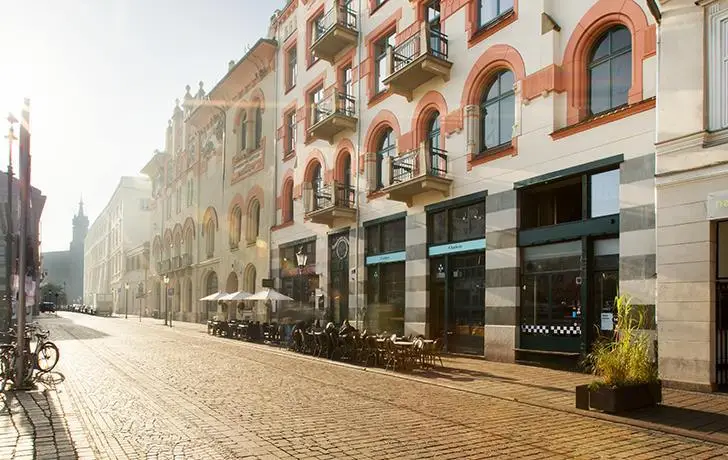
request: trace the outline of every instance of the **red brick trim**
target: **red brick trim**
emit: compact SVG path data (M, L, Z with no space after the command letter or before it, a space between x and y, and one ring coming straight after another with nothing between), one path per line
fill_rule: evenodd
M472 154L467 154L467 171L471 171L473 167L503 158L509 156L513 157L518 155L518 138L512 138L511 143L504 146L492 149L486 152L486 154L475 156L474 158Z
M531 100L546 93L553 91L560 93L564 91L563 76L561 67L557 65L552 64L527 76L523 82L521 93L524 101Z
M259 106L262 110L262 113L265 113L266 108L266 104L265 97L263 92L260 88L256 88L249 97L251 101L251 107L255 107ZM257 99L258 103L254 103Z
M643 67L642 62L649 53L644 34L649 28L646 15L642 8L632 0L615 1L611 0L598 0L582 18L569 39L564 55L563 64L563 72L564 82L567 93L567 125L574 125L587 117L588 86L587 77L587 67L588 55L594 42L608 29L617 25L622 25L628 28L632 35L632 84L628 98L628 104L635 104L643 99Z
M211 219L214 223L215 229L216 231L219 227L219 223L217 213L213 206L209 206L204 212L202 221L203 223L203 230L207 225L207 224ZM166 240L166 234L165 237Z
M479 104L482 91L490 78L498 71L505 68L511 70L514 74L516 81L523 81L526 75L524 62L519 52L514 48L508 45L498 44L487 49L477 60L473 65L464 85L461 100L461 106L471 105L475 105Z
M320 165L322 174L325 176L328 170L325 160L324 156L319 149L313 149L309 154L306 160L304 169L303 182L307 182L312 179L311 175L313 171L313 167L316 162Z
M607 113L595 116L581 121L575 124L562 128L551 133L550 135L554 141L595 128L602 125L653 109L656 105L656 97L651 98L621 107Z
M391 127L394 132L395 138L398 139L401 135L400 125L394 113L388 110L381 110L374 118L369 125L364 141L365 151L363 153L376 151L376 144L377 138L385 127Z
M282 122L281 127L279 131L280 133L279 137L282 141L283 148L285 149L288 144L288 125L287 120L291 113L297 111L297 100L295 99L283 108L282 115ZM284 161L289 157L295 156L296 145L293 145L293 150L289 151L290 152L283 151L283 157ZM299 120L296 117L296 125L294 129L298 129ZM297 140L299 138L296 136ZM296 116L298 115L296 112Z
M282 223L291 222L293 221L293 208L288 208L293 205L294 189L293 171L289 171L285 177L284 177L279 204L279 208L282 211L281 215ZM291 197L290 204L287 199L287 195L289 192Z
M315 59L312 51L313 35L313 25L314 21L319 15L323 15L325 4L322 2L319 6L314 9L307 15L306 22L306 47L305 51L306 55L306 69L308 69L320 61L320 59Z
M344 160L348 154L352 168L352 172L355 171L354 165L355 157L355 151L353 143L349 139L345 138L340 140L336 148L336 153L333 179L342 183L345 179L344 174ZM350 178L351 183L354 183L353 178Z
M291 48L296 49L297 75L300 71L300 64L298 56L297 40L297 36L295 34L284 44L283 51L283 60L284 82L284 94L289 93L296 85L296 83L291 83L288 70L289 68L290 58L290 54ZM297 77L298 80L298 74Z
M291 226L294 225L295 221L294 220L290 220L290 221L285 222L275 226L271 227L271 231L275 231L283 229Z
M374 43L388 33L393 32L396 34L399 29L399 21L402 16L402 7L396 9L392 14L377 27L365 36L364 41L366 45L366 60L361 63L360 66L365 66L361 76L368 75L367 82L367 98L369 102L368 106L371 107L376 103L384 99L374 99L381 97L381 94L389 94L385 92L379 94L375 94L374 65Z
M244 209L244 200L242 196L238 193L237 192L231 201L228 208L228 216L232 216L232 214L236 206L238 206L241 210Z
M304 123L304 144L309 144L314 139L310 139L308 131L311 126L311 94L320 87L324 88L326 77L326 71L323 71L320 75L311 81L304 89L304 101L300 109L304 111L303 119ZM297 123L300 121L297 113Z
M440 123L442 132L445 133L446 117L448 113L448 109L447 104L443 96L438 91L430 90L420 100L414 112L415 116L412 120L411 130L413 137L413 147L425 140L426 130L426 124L429 120L432 113L436 111L440 114ZM440 135L441 143L440 148L445 149L445 135Z

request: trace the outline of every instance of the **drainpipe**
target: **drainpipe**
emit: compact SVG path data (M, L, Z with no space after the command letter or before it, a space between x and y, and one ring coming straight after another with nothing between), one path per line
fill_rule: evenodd
M274 124L273 149L273 161L274 169L273 173L274 195L274 200L271 206L271 212L272 218L271 223L268 228L268 246L267 250L269 259L269 279L275 279L273 272L272 241L272 228L276 225L277 215L277 210L276 201L278 190L278 163L279 161L277 152L278 144L278 136L275 127L279 118L279 85L278 78L279 60L278 45L276 45L275 62L275 71L273 72L275 101L274 106ZM278 304L275 309L279 309Z
M361 120L362 106L362 82L360 76L361 70L363 39L363 33L361 25L362 0L359 0L358 4L357 19L357 27L359 32L357 35L357 79L358 83L357 88L357 145L356 143L357 150L354 155L356 176L355 184L356 210L355 247L355 259L356 263L355 280L355 318L356 328L360 330L360 295L359 291L360 281L360 231L361 225L360 202L360 181L359 158L362 148L362 124Z

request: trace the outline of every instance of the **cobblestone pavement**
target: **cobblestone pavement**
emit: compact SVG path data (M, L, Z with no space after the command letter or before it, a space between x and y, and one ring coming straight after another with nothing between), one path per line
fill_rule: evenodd
M85 429L83 434L77 433L72 419L62 431L71 438L69 455L114 459L155 458L235 459L242 458L469 458L661 458L710 458L728 455L726 446L587 417L576 414L489 396L458 388L399 378L384 372L364 372L358 368L307 358L280 350L207 336L199 325L181 325L169 330L156 322L94 317L65 313L60 318L43 320L61 350L59 369L65 380L46 393L62 393L62 408L50 413L50 419L58 421L63 410L74 415ZM13 443L11 437L0 435L0 449ZM37 447L35 458L58 458L58 449L43 457ZM470 381L477 382L481 379L471 371ZM84 439L88 439L91 449L85 450ZM21 415L10 417L14 423Z

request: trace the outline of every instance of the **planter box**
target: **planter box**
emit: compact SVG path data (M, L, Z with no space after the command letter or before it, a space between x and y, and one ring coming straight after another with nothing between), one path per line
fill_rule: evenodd
M605 387L601 387L596 390L589 390L589 407L598 410L609 413L618 413L656 405L662 401L661 386L661 382L650 384L646 384L614 388Z

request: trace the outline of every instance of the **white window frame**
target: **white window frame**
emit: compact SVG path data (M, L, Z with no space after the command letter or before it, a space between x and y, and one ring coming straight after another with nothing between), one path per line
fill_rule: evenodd
M709 131L719 131L728 128L728 0L723 0L712 3L708 7L708 72L709 76L708 105L709 109L708 126Z

